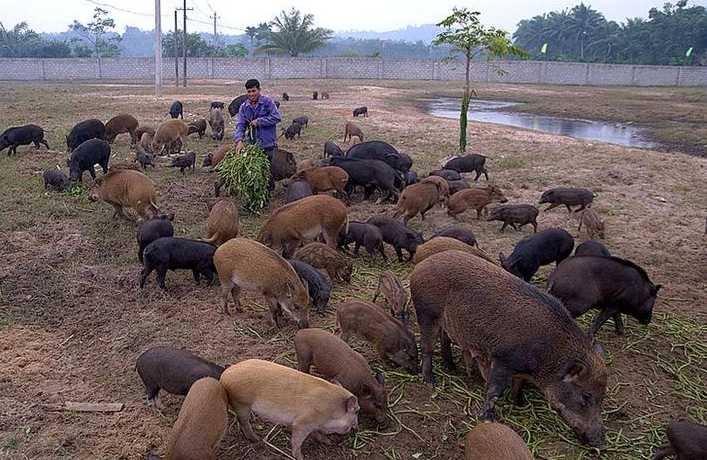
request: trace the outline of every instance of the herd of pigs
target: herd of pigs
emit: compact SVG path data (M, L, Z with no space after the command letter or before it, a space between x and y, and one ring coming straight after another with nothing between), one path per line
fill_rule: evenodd
M601 449L606 443L600 408L606 392L608 371L601 346L593 335L611 317L617 334L624 334L623 314L648 325L659 288L641 266L613 255L597 238L604 238L604 223L591 206L595 196L589 189L558 187L542 192L539 202L551 204L544 212L561 205L577 215L589 238L575 249L575 239L563 228L537 229L538 208L531 204L501 204L488 210L489 204L508 202L497 185L471 186L464 174L489 177L484 156L475 153L453 158L421 179L412 169L413 159L384 141L363 141L362 129L347 121L344 142L354 136L360 140L344 153L332 140L325 141L323 159L295 162L293 153L279 148L271 163L273 179L285 181L286 204L272 211L256 240L239 237L238 208L236 201L222 197L209 211L206 239L198 240L173 237L172 216L159 213L156 185L146 174L159 155L172 154L171 166L195 170L195 152L181 153L189 134L205 135L208 121L183 122L183 105L177 100L170 108L171 118L154 128L140 126L134 117L123 113L104 123L94 118L80 122L66 136L69 176L55 168L44 173L45 187L65 190L87 171L95 181L88 197L113 205L116 216L130 219L126 207L140 215L137 236L141 289L154 270L162 290L168 270L191 270L197 284L203 275L210 285L217 275L220 282L223 314L229 314L229 301L241 313L240 294L244 290L262 295L268 302L274 325L281 327L286 316L298 323L294 340L298 370L254 358L223 367L181 349L155 346L138 356L136 369L146 388L148 402L159 407L159 390L186 396L166 447L168 459L211 459L228 425L228 407L235 411L242 433L250 442L259 440L250 423L251 413L291 428L292 457L303 460L301 445L310 434L325 443L324 433L347 433L357 427L359 411L381 423L386 419L387 395L383 373L374 374L366 360L346 343L354 335L372 344L388 366L399 366L414 374L420 372L417 343L410 324L414 315L419 328L423 380L434 385L432 354L438 338L444 367L455 370L451 344L459 345L467 372L476 366L487 385L479 423L465 438L465 459L532 459L529 449L513 430L497 422L494 405L509 386L514 404L523 404L523 384L534 383L585 444ZM336 305L336 334L307 326L310 304L319 314L326 310L334 284L351 282L350 244L356 257L363 246L369 258L381 257L387 261L385 246L392 245L399 260L416 264L409 278L410 295L392 271L382 272L372 303L355 298ZM455 219L468 210L475 210L478 219L503 221L500 231L531 224L535 233L521 240L507 257L492 258L480 248L468 224L461 223L442 229L428 240L406 225L419 215L421 219L437 205ZM655 453L655 460L673 455L682 460L707 459L707 427L681 419L668 425L668 444ZM27 125L8 129L0 137L0 147L14 154L18 145L48 146L41 126ZM360 187L364 198L397 203L392 213L374 215L365 221L349 221L347 205ZM129 133L136 153L135 163L109 163L112 143L120 133ZM208 123L213 139L224 139L224 103L214 102L210 106ZM529 283L540 266L556 263L544 291ZM310 120L299 116L282 132L288 140L302 134ZM204 158L203 166L214 168L233 145L227 142ZM586 333L574 319L592 309L600 310ZM232 118L246 98L240 95L227 107ZM355 108L353 115L369 116L367 107ZM96 179L95 164L105 173ZM323 379L310 375L312 365Z

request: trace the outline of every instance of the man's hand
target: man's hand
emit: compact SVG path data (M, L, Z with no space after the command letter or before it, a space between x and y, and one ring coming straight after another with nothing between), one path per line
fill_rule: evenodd
M257 127L258 123L258 119L255 119L250 122L250 123L253 127Z
M239 154L243 147L243 143L242 141L238 141L236 144L235 149L236 154Z

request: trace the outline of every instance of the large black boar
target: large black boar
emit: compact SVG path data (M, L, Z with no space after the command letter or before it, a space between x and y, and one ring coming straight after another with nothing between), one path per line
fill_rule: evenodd
M444 169L454 170L460 173L476 172L476 176L474 179L476 182L483 173L488 182L488 174L485 167L486 157L479 154L469 154L463 156L457 157L450 160L444 165Z
M558 264L571 255L574 245L574 240L570 234L563 229L551 228L525 238L518 242L513 251L506 259L502 252L499 256L502 267L511 273L529 282L540 266L554 262Z
M138 258L141 264L143 261L143 254L144 250L149 244L158 239L164 237L172 237L174 234L174 229L171 221L173 220L174 214L168 215L161 215L154 218L143 221L138 227L136 234L136 238L138 243Z
M44 137L44 131L42 127L32 124L7 128L0 136L0 152L9 146L8 156L15 154L18 146L34 143L35 148L39 149L41 144L45 145L48 150L49 146Z
M593 336L609 318L613 318L617 335L623 335L624 329L621 314L631 315L644 325L650 323L657 294L661 287L652 283L643 269L630 261L610 256L575 256L562 262L549 277L548 286L549 292L560 299L573 317L578 317L593 307L600 310L589 331Z
M356 144L347 150L346 154L346 158L368 160L377 160L385 162L394 169L404 173L408 171L412 165L412 159L407 155L399 152L391 145L382 141L369 141Z
M91 139L100 139L105 140L106 136L106 128L103 122L97 119L90 119L79 122L74 126L66 137L67 152L71 152L84 142Z
M516 402L520 399L523 380L531 381L541 390L549 402L571 426L583 442L600 449L605 444L600 405L605 395L608 373L601 352L590 337L583 333L558 300L529 284L510 275L500 268L476 256L459 251L446 251L433 255L417 264L410 278L411 293L420 329L423 358L423 375L426 382L433 382L432 365L433 345L439 333L441 339L443 360L449 368L454 368L451 350L452 341L460 346L468 365L474 358L486 383L486 397L479 417L484 420L495 420L495 403L512 383Z
M345 170L350 177L346 186L346 191L349 196L352 194L356 186L363 186L365 191L363 199L368 199L375 189L379 189L381 193L381 201L392 199L393 202L397 201L399 194L399 189L395 187L396 180L402 181L394 169L384 162L377 160L360 160L338 157L330 157L329 164L333 166L337 166Z
M518 230L527 224L532 224L535 233L537 230L537 218L539 211L535 206L523 204L516 205L503 205L492 208L486 221L502 221L501 233L509 224L513 229Z
M179 101L177 100L172 103L169 110L169 113L172 119L177 119L181 117L182 120L183 118L183 104Z
M187 269L192 270L194 279L198 285L202 274L207 278L208 286L212 284L216 271L213 261L213 257L216 247L208 243L201 241L169 237L163 237L154 241L145 247L143 255L143 268L140 278L140 288L144 287L147 278L153 270L157 270L157 279L160 289L166 289L165 278L168 270Z
M587 255L604 256L608 257L612 255L605 245L598 241L594 240L589 240L582 243L576 247L574 256Z
M70 180L73 182L81 182L84 170L88 172L95 181L96 176L94 167L95 163L100 165L104 174L107 174L111 150L110 145L105 140L95 138L85 141L74 150L67 161L70 171Z
M593 192L587 189L580 188L558 187L544 192L543 193L538 204L549 203L551 204L544 211L548 211L556 207L563 205L567 206L568 212L572 212L571 206L580 206L574 211L578 212L591 205L594 197Z
M148 403L160 406L158 393L161 389L169 393L179 395L186 395L194 382L204 377L211 377L219 379L225 368L217 365L187 351L167 346L155 346L142 353L138 358L136 364L136 369L142 380L145 387Z
M375 226L379 228L383 237L383 241L393 246L400 262L403 262L403 256L402 249L405 249L409 254L408 261L412 260L418 246L425 242L421 233L416 233L401 222L393 218L386 216L373 216L367 220L367 223Z
M238 113L242 104L248 99L248 95L240 95L232 100L228 107L228 111L231 117L235 117Z
M310 299L312 304L319 313L323 313L330 299L332 286L329 278L321 272L303 261L292 259L287 260L296 272L300 279L304 281L308 289Z

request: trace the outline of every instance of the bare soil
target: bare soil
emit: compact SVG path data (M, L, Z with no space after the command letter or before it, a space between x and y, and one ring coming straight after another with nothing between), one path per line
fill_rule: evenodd
M17 157L0 156L0 424L0 458L144 458L149 451L161 455L183 398L165 394L163 415L144 405L142 384L134 368L135 359L144 350L159 343L185 347L214 362L225 363L256 357L294 365L294 323L276 331L263 299L247 295L244 313L228 318L219 312L219 287L196 286L188 272L168 273L166 293L158 290L152 277L143 291L139 290L134 223L113 220L109 204L88 202L86 195L43 191L42 170L60 165L66 171L64 135L79 120L95 117L106 121L118 113L130 112L144 124L155 126L165 119L171 101L182 100L187 119L206 116L211 100L229 101L241 92L241 81L228 85L198 82L186 89L167 88L165 97L154 98L151 86L115 84L28 84L0 82L0 128L32 122L44 126L51 150L20 147ZM653 281L662 285L652 324L645 328L629 317L626 336L617 338L609 322L597 335L606 348L611 372L604 411L609 447L601 459L647 459L664 438L664 426L671 418L684 417L707 423L707 228L707 160L692 156L626 148L486 124L469 126L470 151L487 155L491 180L502 188L511 203L537 203L542 190L561 185L591 188L597 195L593 208L607 221L607 245L612 252L644 266ZM415 158L414 169L423 174L456 150L458 123L421 112L415 100L429 94L459 94L458 83L300 80L267 82L264 93L277 95L286 90L293 98L282 105L285 121L306 114L311 122L299 140L281 142L284 148L298 153L298 160L321 157L323 142L331 137L341 143L344 122L351 119L351 108L368 105L370 117L355 119L368 139L384 139ZM433 389L416 377L383 364L368 344L355 341L355 347L386 374L391 404L388 426L377 427L372 420L363 420L358 434L339 437L331 447L307 441L303 452L308 459L461 459L461 437L474 425L484 387L480 377L439 373L440 384ZM690 112L699 130L705 130L705 104L684 106L685 89L660 89L660 106L648 98L643 106L630 107L621 101L645 99L646 89L619 90L498 85L480 88L481 97L506 93L522 100L545 99L547 91L576 98L552 98L567 114L589 107L597 117L627 121L642 117L659 127L668 125L659 114ZM174 213L177 236L203 237L215 176L201 167L183 177L164 160L147 174L157 182L162 210ZM499 402L501 419L519 432L540 459L598 458L597 452L582 447L537 392L526 407L514 408L508 399ZM219 448L219 459L284 459L273 446L289 453L289 433L261 420L254 425L269 444L248 444L233 421ZM352 284L335 284L332 305L348 297L371 299L380 271L391 268L406 280L412 264L356 258ZM478 221L469 212L461 217L472 225L482 247L490 253L507 252L533 229L499 231L500 223ZM58 412L46 407L63 401L122 402L126 408L115 414ZM576 235L577 222L562 209L539 214L540 228L563 227ZM427 236L453 222L442 209L434 209L423 224L417 217L410 224ZM358 196L349 210L354 220L392 211L393 205L362 202ZM254 238L269 209L261 216L241 216L243 234ZM114 161L133 159L127 134L113 144ZM187 145L202 157L218 143L193 136ZM333 329L334 309L323 316L312 314L312 326ZM332 93L329 101L311 101L313 89ZM534 281L542 287L552 267L544 267ZM282 186L277 187L270 210L282 204ZM591 314L580 321L586 327Z

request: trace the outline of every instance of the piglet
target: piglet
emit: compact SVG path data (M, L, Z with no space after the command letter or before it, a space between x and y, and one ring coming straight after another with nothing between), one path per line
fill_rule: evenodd
M323 314L326 307L330 299L332 284L328 276L306 263L295 259L289 259L288 261L299 277L307 287L312 304L318 312Z
M168 270L187 269L192 270L194 279L199 285L201 274L207 278L208 285L212 284L216 271L213 260L216 247L206 242L181 238L162 237L149 244L143 252L143 268L140 278L140 288L144 287L147 278L153 270L157 270L157 281L160 288L166 290L165 279Z
M392 271L384 271L380 276L378 284L373 299L374 303L380 295L387 303L393 316L399 319L405 323L408 319L407 305L409 298L407 293L398 277Z
M702 425L685 420L674 421L668 426L667 433L669 444L659 449L654 455L653 460L661 460L669 456L675 456L677 460L702 460L707 459L707 426Z
M68 177L61 171L57 169L48 169L44 171L43 176L44 186L45 190L51 189L58 191L63 191L67 190L70 186L70 182Z
M363 246L371 257L375 257L375 251L379 252L383 259L387 262L387 257L384 251L383 238L380 229L373 225L361 222L352 221L341 230L338 239L338 246L347 253L349 244L354 243L354 256L358 256L360 247Z
M465 453L464 460L533 460L532 455L522 438L513 430L508 426L498 423L479 423L465 436Z

